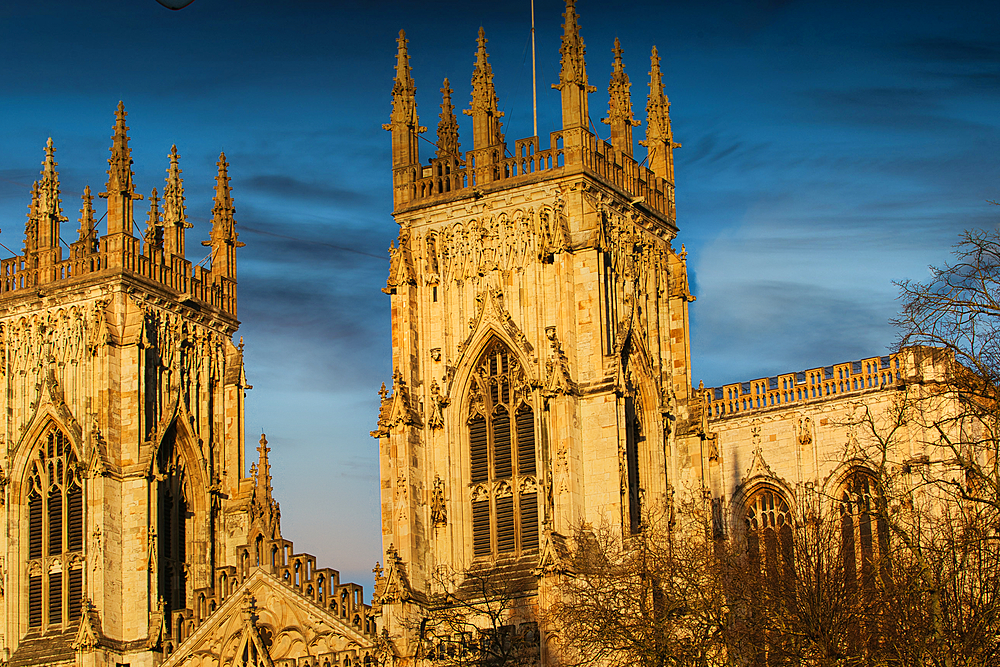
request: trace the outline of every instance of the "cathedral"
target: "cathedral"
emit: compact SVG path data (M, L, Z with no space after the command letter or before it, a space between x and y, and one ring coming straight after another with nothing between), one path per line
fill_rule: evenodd
M399 228L385 291L392 298L392 393L383 390L377 430L381 476L381 518L386 570L376 580L374 604L396 665L417 666L447 658L456 633L432 636L426 627L446 606L463 607L491 624L471 587L491 570L518 585L500 631L535 637L538 665L560 664L559 628L543 623L565 566L570 537L582 526L610 525L620 536L640 533L647 513L687 498L701 505L717 538L752 532L780 531L793 523L796 509L818 498L840 498L844 508L870 507L872 483L858 450L857 409L883 415L900 384L941 377L940 359L920 348L709 388L692 386L689 311L693 302L675 210L674 139L657 49L650 51L645 118L635 119L622 48L617 39L611 50L607 142L590 131L590 82L575 0L567 0L560 53L561 127L545 136L505 141L484 31L479 29L469 108L462 111L473 118L471 145L462 153L450 83L443 81L435 154L422 162L418 150L421 133L407 38L400 31L390 121L394 216ZM850 518L858 562L871 556L873 540L867 510L843 509ZM905 457L926 461L923 445L914 438ZM644 152L637 154L632 128L642 127Z
M0 261L0 322L3 434L0 440L0 501L5 529L0 535L0 644L5 665L135 666L362 667L374 664L375 619L359 585L340 581L338 571L320 566L281 535L279 505L272 497L268 441L261 435L257 460L248 471L244 453L244 395L243 342L233 343L238 324L236 220L226 157L220 154L211 211L210 268L192 264L185 256L186 206L178 151L171 147L161 196L155 187L148 196L147 222L140 238L134 231L134 206L145 198L134 186L126 113L120 103L115 118L107 181L99 197L106 200L106 234L98 235L94 198L88 185L82 194L78 237L64 254L59 238L64 216L54 142L48 139L40 178L32 188L22 255Z
M250 469L245 459L243 342L233 343L238 327L236 217L226 157L220 154L211 214L209 267L194 265L185 256L186 207L179 153L171 147L162 192L138 193L134 184L125 106L117 108L106 185L106 234L97 232L98 215L89 186L81 195L78 238L62 250L59 227L65 221L53 141L46 144L40 179L33 185L22 254L0 262L1 424L0 501L6 530L0 533L0 647L7 666L74 665L81 667L419 667L443 659L426 619L442 610L436 600L468 601L473 574L491 567L520 587L501 624L536 645L534 664L559 665L559 631L543 622L577 527L604 523L624 535L641 533L647 513L683 498L699 499L718 536L777 529L792 522L796 506L815 496L856 498L871 492L855 452L859 436L849 417L861 404L876 414L889 408L895 386L939 373L934 356L918 349L709 388L692 386L689 310L693 301L675 210L674 139L657 49L652 47L644 118L634 117L622 46L611 48L607 142L590 130L590 83L575 0L567 1L560 54L561 127L544 136L506 142L483 28L476 41L471 100L472 144L462 151L451 84L444 79L434 155L421 162L421 135L407 38L399 32L390 120L393 215L399 226L385 289L391 303L392 387L382 386L377 428L384 561L376 566L373 598L283 539L264 435ZM140 236L134 228L134 207L145 198L149 211ZM914 439L908 457L926 456ZM642 127L641 155L632 136Z

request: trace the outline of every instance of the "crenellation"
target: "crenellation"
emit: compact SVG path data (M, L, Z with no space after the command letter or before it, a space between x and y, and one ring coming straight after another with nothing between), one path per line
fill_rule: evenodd
M722 419L745 413L780 408L790 404L802 404L835 399L841 395L884 390L896 387L903 379L904 370L900 365L905 355L897 353L885 356L875 357L722 386L703 390L709 398L709 419Z

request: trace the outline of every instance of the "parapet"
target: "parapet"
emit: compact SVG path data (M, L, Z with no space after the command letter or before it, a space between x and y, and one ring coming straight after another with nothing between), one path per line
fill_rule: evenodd
M237 240L235 210L230 193L227 160L220 154L212 212L213 216L211 238L203 244L211 247L208 266L194 265L184 257L184 230L192 226L186 221L183 190L176 147L172 147L162 203L155 187L151 192L145 233L142 238L134 236L133 202L145 198L134 189L131 156L123 103L118 104L106 188L99 196L107 200L106 233L103 237L98 234L90 186L84 188L78 240L67 245L61 238L60 225L68 220L62 213L55 149L51 137L46 146L41 179L33 185L25 233L23 254L0 261L0 299L19 293L37 291L44 286L78 281L86 277L128 274L146 279L175 293L179 300L194 300L209 305L234 318L237 314L236 267L235 249L243 245ZM63 245L68 249L69 258L63 257Z
M549 145L543 148L538 135L515 141L512 154L503 135L493 77L486 50L486 36L481 27L478 35L470 108L463 112L473 120L473 149L461 153L449 79L445 79L435 156L424 166L419 160L419 138L427 130L418 123L415 82L412 76L405 33L399 32L391 121L382 127L392 133L392 160L395 209L396 213L460 198L481 196L492 190L582 172L615 189L672 228L676 226L673 174L673 149L681 145L674 143L657 51L652 49L645 135L646 158L640 162L633 157L632 127L640 125L632 116L628 77L623 70L621 45L616 39L613 50L613 68L609 90L611 100L607 122L611 127L611 142L602 140L591 131L587 96L596 89L588 84L584 46L574 0L567 0L562 40L559 82L552 86L561 92L562 128L549 134Z
M709 420L719 419L801 404L815 403L834 399L847 395L887 389L896 386L904 380L905 357L908 351L842 363L710 388L701 388L697 391L707 398Z

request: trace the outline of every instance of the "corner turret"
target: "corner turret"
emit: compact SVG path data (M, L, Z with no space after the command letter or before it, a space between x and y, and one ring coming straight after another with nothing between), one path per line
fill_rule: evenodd
M392 93L393 107L389 123L383 125L383 129L392 132L392 162L394 191L394 207L398 207L412 199L412 185L421 176L420 171L418 144L419 134L427 130L419 125L415 97L416 88L411 73L405 31L400 30L398 39L396 74Z

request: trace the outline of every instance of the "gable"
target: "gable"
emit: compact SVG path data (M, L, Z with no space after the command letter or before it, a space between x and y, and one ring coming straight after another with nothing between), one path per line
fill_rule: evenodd
M257 570L210 616L164 660L162 667L339 667L362 667L373 664L373 648L371 639L328 610L320 606L262 570Z

